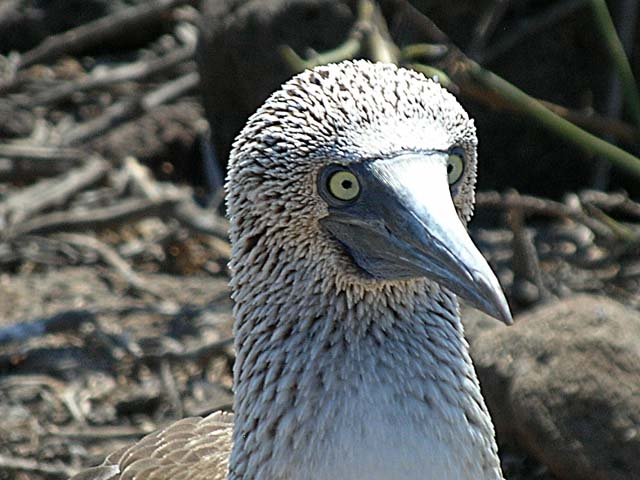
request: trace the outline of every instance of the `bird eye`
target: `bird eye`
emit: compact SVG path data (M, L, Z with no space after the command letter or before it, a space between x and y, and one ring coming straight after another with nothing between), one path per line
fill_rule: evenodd
M448 157L447 162L447 167L448 181L451 186L458 181L461 177L464 171L464 154L460 149L456 149L451 151Z
M343 201L351 201L357 198L361 189L357 177L351 172L347 170L337 170L329 176L327 185L329 193L337 199Z

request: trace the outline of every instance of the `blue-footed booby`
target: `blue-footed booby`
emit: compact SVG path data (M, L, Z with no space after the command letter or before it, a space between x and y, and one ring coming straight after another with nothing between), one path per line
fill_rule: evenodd
M503 478L492 423L480 391L459 317L458 298L509 324L512 317L496 277L464 228L473 212L477 141L473 121L450 93L418 73L393 66L362 61L348 61L303 72L282 85L249 120L233 145L226 188L232 250L230 284L234 303L236 360L234 365L235 415L217 412L207 417L184 419L110 456L104 464L79 474L75 479L308 480L498 480Z

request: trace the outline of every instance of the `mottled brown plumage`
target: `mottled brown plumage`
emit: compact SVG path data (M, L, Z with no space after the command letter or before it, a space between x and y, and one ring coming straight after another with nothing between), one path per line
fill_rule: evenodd
M127 479L166 480L222 480L226 478L230 451L233 422L233 414L216 412L205 418L187 418L174 423L168 427L150 434L131 446L123 448L109 455L102 465L86 470L74 476L72 480L123 480Z

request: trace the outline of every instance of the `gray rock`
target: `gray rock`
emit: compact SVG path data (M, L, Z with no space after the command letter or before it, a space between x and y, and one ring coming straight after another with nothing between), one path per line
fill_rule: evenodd
M471 345L471 350L486 400L493 417L500 441L515 440L544 464L560 479L627 480L640 477L640 314L610 299L585 295L578 296L554 302L517 317L515 325L509 328L497 328L482 314L469 311L463 316Z

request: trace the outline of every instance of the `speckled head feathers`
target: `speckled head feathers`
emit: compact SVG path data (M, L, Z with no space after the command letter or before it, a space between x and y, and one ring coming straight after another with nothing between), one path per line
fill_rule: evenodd
M388 157L405 152L439 150L445 151L456 146L465 150L466 162L464 175L452 192L454 203L462 220L469 220L473 210L476 163L476 136L473 122L454 97L437 83L416 72L391 65L359 61L348 61L322 66L299 74L287 82L264 103L250 119L236 140L230 158L227 191L228 210L231 218L231 237L237 257L266 230L294 230L301 245L310 249L314 239L325 240L318 231L318 220L326 215L326 204L317 193L316 177L319 170L329 163L345 164Z
M405 151L438 149L445 150L457 144L465 150L467 157L465 176L455 196L465 197L463 202L455 202L465 219L472 214L472 192L475 181L476 143L475 128L473 122L454 97L437 83L416 72L387 64L373 63L360 60L320 66L297 75L287 82L264 103L250 119L234 144L229 167L229 207L233 210L241 201L239 187L245 192L253 191L245 182L257 188L264 182L270 183L281 176L286 180L307 175L327 162L357 162Z

